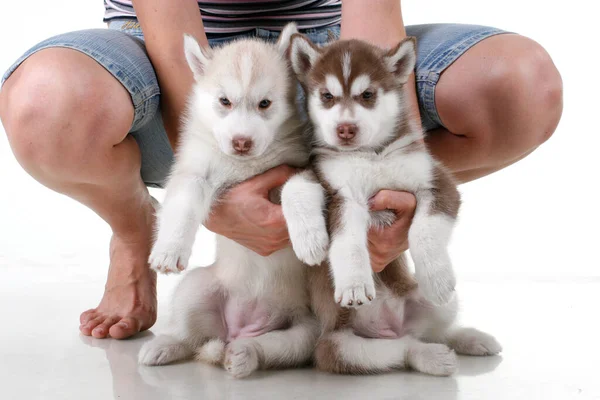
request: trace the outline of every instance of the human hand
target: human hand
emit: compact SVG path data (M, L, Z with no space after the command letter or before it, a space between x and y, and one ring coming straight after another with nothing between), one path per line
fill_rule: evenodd
M372 268L374 272L380 272L391 262L397 258L408 249L408 232L415 212L416 204L416 198L412 193L387 190L380 190L370 201L370 210L375 211L392 210L396 215L396 221L390 226L383 228L374 227L369 230L368 237L368 241L371 263Z
M281 206L273 203L269 200L269 192L283 185L297 170L286 165L281 165L241 183L227 191L223 197L216 203L205 226L210 230L218 234L229 238L263 256L267 256L289 244L288 232Z

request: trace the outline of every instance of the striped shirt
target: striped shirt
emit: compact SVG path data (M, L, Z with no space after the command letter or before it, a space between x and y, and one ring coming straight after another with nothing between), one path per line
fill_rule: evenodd
M212 0L210 1L198 1L204 26L206 32L223 34L249 31L258 28L273 30L281 30L284 25L294 20L300 29L318 28L338 24L341 20L341 0L267 0L245 1L223 0ZM105 10L104 22L118 19L137 18L131 0L104 0Z

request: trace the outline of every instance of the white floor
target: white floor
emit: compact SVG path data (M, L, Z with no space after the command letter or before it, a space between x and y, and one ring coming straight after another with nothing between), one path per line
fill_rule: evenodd
M463 320L495 334L504 346L503 355L495 357L461 357L459 372L452 378L431 377L412 372L399 372L369 377L335 376L310 370L268 371L241 381L230 378L223 370L193 362L163 367L140 367L136 362L137 352L143 342L152 337L152 331L130 341L101 340L80 336L77 331L78 312L95 302L102 287L101 275L91 279L74 266L40 265L25 260L21 264L0 269L0 312L4 322L0 334L0 398L9 399L192 399L327 399L331 398L366 399L447 399L451 400L538 399L600 399L598 328L595 324L600 281L560 283L544 282L463 282L460 286L463 302ZM162 279L161 293L166 294L176 279ZM163 314L153 332L157 332L165 321ZM160 299L163 311L167 295Z

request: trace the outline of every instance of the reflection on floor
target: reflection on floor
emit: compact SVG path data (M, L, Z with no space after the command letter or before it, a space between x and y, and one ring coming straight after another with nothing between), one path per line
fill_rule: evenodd
M67 268L53 267L22 266L0 268L0 312L5 322L0 334L2 398L11 399L251 399L446 399L450 400L469 399L600 399L600 382L597 378L600 350L594 343L598 336L594 299L600 289L600 282L558 283L516 283L466 282L461 284L463 321L495 334L504 347L504 354L496 357L460 357L460 369L453 378L437 378L411 372L399 372L367 377L334 376L309 369L261 372L245 380L234 380L221 369L192 362L160 367L138 367L136 360L139 347L163 327L168 319L162 314L156 327L134 339L122 341L94 339L77 335L78 313L92 303L102 287L100 274L90 282ZM166 313L167 290L161 290L161 309ZM174 280L169 280L160 287L173 286Z

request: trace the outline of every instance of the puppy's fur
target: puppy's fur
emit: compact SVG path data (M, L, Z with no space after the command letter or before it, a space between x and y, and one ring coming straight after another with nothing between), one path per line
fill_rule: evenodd
M407 39L388 52L359 41L339 41L322 48L316 47L303 35L293 35L290 47L291 64L306 92L308 111L314 129L313 170L295 176L283 187L282 204L294 250L301 260L309 264L320 264L328 255L328 262L310 271L310 286L312 306L323 328L315 356L318 367L328 371L342 373L374 373L395 368L410 367L432 375L449 375L455 370L457 361L454 351L476 355L497 354L501 348L493 337L473 329L451 328L457 312L457 301L454 295L455 280L447 250L447 245L459 208L460 196L449 174L427 151L420 127L410 119L404 87L416 63L415 39ZM415 264L418 287L401 256L378 274L372 274L367 243L367 232L372 225L387 225L396 218L390 211L375 213L369 212L369 199L382 189L409 191L417 197L417 208L409 233L410 250Z
M158 216L157 236L150 258L151 268L165 273L182 271L187 265L197 228L208 218L212 206L222 192L233 185L281 164L299 167L307 165L308 153L295 103L296 83L285 56L291 34L297 31L294 25L286 27L276 45L257 40L239 40L221 48L201 49L192 37L185 37L185 54L196 81L189 103L176 158L168 184L165 202ZM244 377L258 368L295 366L305 363L311 358L318 330L309 308L305 267L295 256L291 247L281 250L267 257L263 257L224 237L217 236L217 255L215 264L206 268L197 268L186 275L174 293L170 330L143 346L139 355L140 364L161 365L192 357L211 363L222 365L235 377Z

